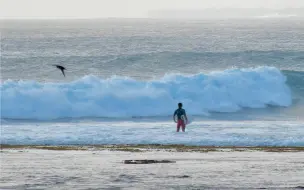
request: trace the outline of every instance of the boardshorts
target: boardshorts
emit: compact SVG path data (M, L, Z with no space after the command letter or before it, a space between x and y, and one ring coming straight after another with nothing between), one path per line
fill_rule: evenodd
M177 132L179 132L180 128L181 127L182 127L182 131L185 132L185 125L184 120L180 119L178 119L177 124Z

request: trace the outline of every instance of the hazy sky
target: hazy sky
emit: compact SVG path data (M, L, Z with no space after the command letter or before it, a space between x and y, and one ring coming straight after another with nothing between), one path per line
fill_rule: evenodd
M235 8L273 8L278 9L290 7L295 8L304 7L304 0L0 0L0 18L85 18L108 17L146 17L151 10L159 10L168 9L172 10L189 9L218 8L228 7Z

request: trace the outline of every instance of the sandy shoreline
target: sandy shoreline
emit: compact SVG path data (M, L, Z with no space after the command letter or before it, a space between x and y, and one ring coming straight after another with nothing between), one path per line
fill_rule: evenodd
M23 146L2 146L1 154L1 164L0 189L52 189L56 190L71 189L79 190L90 189L135 189L170 189L174 190L187 189L299 189L304 187L304 163L303 161L304 153L302 148L280 149L280 152L265 148L263 151L250 151L255 149L249 148L242 151L233 151L238 149L226 149L221 147L217 149L211 149L205 148L212 151L187 151L191 148L186 148L184 152L157 149L139 152L127 150L128 151L122 151L115 149L92 149L92 146L85 147L86 149L78 149L70 150L66 148L55 147ZM172 160L172 163L143 164L124 164L123 160L131 160L143 159Z
M152 144L146 144L130 145L126 144L116 145L118 144L112 145L15 145L1 144L0 149L31 149L54 150L62 150L60 151L69 150L84 150L82 151L91 150L105 150L116 151L139 152L156 151L163 150L161 151L180 152L216 152L221 151L229 152L236 151L240 152L245 151L252 151L275 152L304 152L304 147L284 146L192 146L177 144L172 145Z

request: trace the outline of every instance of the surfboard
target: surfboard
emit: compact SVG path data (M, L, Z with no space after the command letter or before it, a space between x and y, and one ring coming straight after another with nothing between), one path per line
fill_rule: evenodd
M191 124L193 121L193 119L188 117L188 122L185 124L187 125Z
M187 124L186 121L186 119L184 115L182 115L181 118L184 122L186 124Z
M186 120L184 116L182 116L182 120L183 119L185 124L188 125L192 123L193 119L190 118L192 117L187 116L188 121L186 123Z

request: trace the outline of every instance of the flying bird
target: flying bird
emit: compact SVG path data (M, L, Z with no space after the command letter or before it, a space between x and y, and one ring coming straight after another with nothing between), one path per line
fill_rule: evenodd
M55 66L59 69L60 69L62 73L64 76L65 77L64 69L65 71L66 69L66 68L60 65L52 65Z

